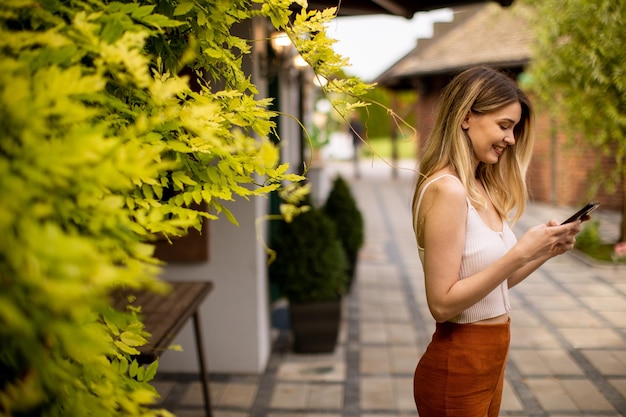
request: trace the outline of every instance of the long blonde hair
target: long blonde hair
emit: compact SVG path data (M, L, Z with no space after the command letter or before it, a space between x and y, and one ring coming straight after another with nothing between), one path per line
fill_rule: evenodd
M511 78L492 68L480 66L465 71L456 76L443 90L436 120L432 131L428 138L420 159L419 173L413 198L413 225L417 224L416 204L420 187L432 174L448 166L456 173L467 191L471 203L479 207L486 203L472 180L476 178L481 180L498 213L505 219L509 219L509 213L514 209L513 221L518 220L525 208L527 199L526 172L531 159L534 142L534 118L531 104L527 96ZM478 114L490 113L514 102L519 102L522 109L521 119L514 129L516 144L508 148L496 164L485 164L480 162L476 170L471 146L461 125L467 114L471 111Z

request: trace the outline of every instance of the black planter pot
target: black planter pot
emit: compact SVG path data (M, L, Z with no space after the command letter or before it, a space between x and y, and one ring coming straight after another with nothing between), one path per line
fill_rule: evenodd
M293 350L297 353L332 353L337 343L338 334L341 318L341 300L335 301L328 301L308 303L290 303L289 307L291 328L293 336Z

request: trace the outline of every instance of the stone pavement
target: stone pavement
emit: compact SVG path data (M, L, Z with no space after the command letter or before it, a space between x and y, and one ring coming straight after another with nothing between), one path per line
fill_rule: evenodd
M412 377L415 366L435 327L425 301L422 270L417 254L410 219L410 206L413 178L411 169L399 169L397 178L392 179L390 167L381 162L363 161L360 178L355 179L350 162L329 164L328 179L339 173L350 182L366 222L366 242L360 254L357 277L350 295L344 301L344 316L339 345L332 355L296 355L289 351L289 332L277 330L275 348L264 375L210 375L214 417L367 417L416 416L412 393ZM626 267L593 265L571 253L551 260L524 282L511 290L512 339L500 416L566 417L583 416L609 417L626 415ZM162 405L180 417L202 416L202 399L197 375L159 375L155 385L162 394ZM552 218L565 219L572 209L532 204L514 230L518 233ZM616 236L619 216L599 209L595 217L601 220L603 236L610 240Z

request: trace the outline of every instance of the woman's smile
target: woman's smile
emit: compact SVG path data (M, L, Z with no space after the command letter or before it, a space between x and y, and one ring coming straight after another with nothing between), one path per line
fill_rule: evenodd
M503 146L493 145L493 147L495 151L498 156L502 154L505 151L506 147L507 146Z

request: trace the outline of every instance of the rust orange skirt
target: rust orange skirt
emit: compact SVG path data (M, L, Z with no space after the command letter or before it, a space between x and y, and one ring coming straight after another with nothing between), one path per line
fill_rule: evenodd
M508 323L481 325L471 324L437 323L432 340L417 366L414 376L414 397L418 412L420 417L498 417L501 402L505 367L510 341L510 320Z

